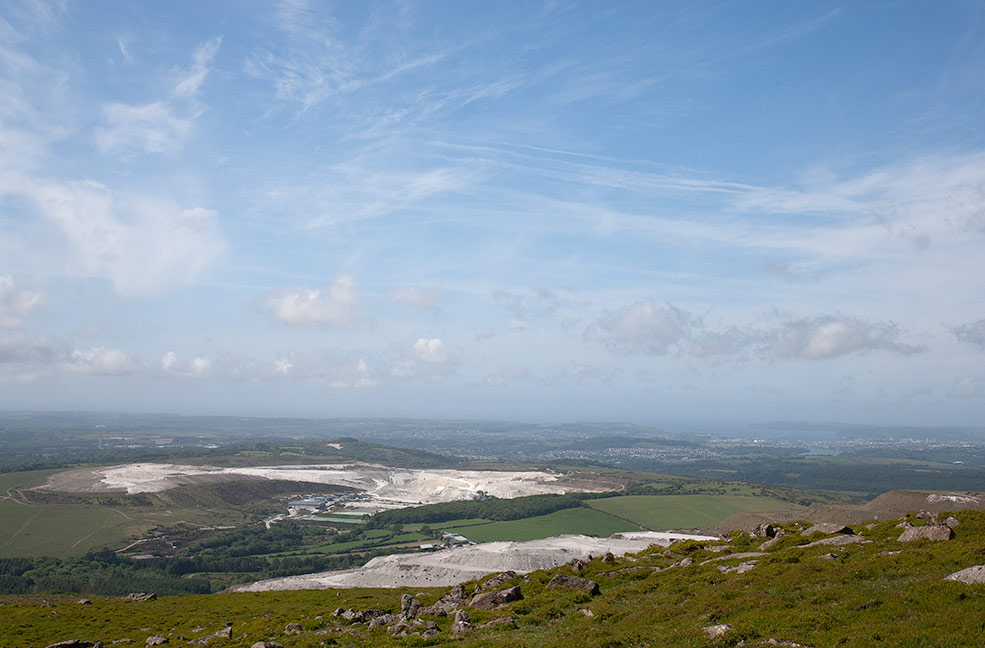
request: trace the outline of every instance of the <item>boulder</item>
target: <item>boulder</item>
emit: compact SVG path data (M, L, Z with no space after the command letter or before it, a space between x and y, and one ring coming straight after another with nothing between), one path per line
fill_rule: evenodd
M386 614L372 618L368 623L368 626L372 628L377 627L381 627L408 620L408 618L401 615L389 614Z
M946 541L954 538L954 532L949 526L943 525L926 525L928 526L912 527L904 530L897 540L901 542L910 542L924 539L932 541Z
M129 600L138 602L154 600L158 597L153 593L133 592L135 593L129 593L125 598Z
M719 571L723 573L736 573L741 574L753 570L757 562L753 561L747 561L734 566L722 565L718 567Z
M91 600L82 598L84 599L78 599L77 603L81 605L91 605Z
M771 523L765 523L758 526L754 532L754 536L759 537L768 538L772 538L776 536L776 529Z
M732 626L728 624L718 624L703 627L702 629L706 632L709 638L716 638L722 636L732 629Z
M299 623L293 622L287 624L284 631L286 635L299 634L304 630Z
M155 635L147 637L145 641L145 646L155 646L159 645L168 644L169 642L168 638L164 636L160 635Z
M416 619L409 622L402 621L388 627L386 631L389 636L404 637L416 634L426 638L438 633L438 628L433 622Z
M251 648L284 648L282 644L270 641L259 641L252 644Z
M456 610L454 620L451 626L451 631L453 634L457 634L470 631L473 629L468 612L462 609Z
M611 563L615 562L615 558L613 554L611 552L607 552L602 558L601 561L604 563Z
M90 648L96 645L92 642L78 639L70 639L72 640L67 640L48 645L44 648Z
M943 524L953 529L958 526L959 526L960 522L954 516L948 516L943 522Z
M949 580L956 581L967 584L980 584L985 583L985 565L978 565L966 568L948 575L944 580Z
M507 616L494 619L486 623L480 625L477 629L486 629L502 625L513 627L515 626L515 620L513 616Z
M836 523L817 523L801 533L802 536L810 536L816 533L821 533L825 535L842 534L852 535L854 532L851 528L845 525Z
M581 577L558 573L551 579L547 585L548 588L564 588L581 590L586 592L593 596L600 594L599 586L597 582Z
M796 546L793 548L804 548L818 546L842 546L859 543L868 543L869 541L860 536L850 535L837 535L819 540L803 545Z
M201 645L205 645L216 639L232 639L232 627L226 627L206 637L199 638L195 643Z
M574 573L578 573L587 566L587 562L579 558L575 558L567 563L571 568Z
M409 594L404 594L401 598L401 615L407 619L415 618L419 614L419 610L422 608L420 601L415 597Z
M501 573L487 580L478 587L478 591L487 591L501 586L507 581L517 577L518 574L514 571L509 570Z
M511 602L522 599L523 597L519 586L515 586L505 590L494 592L485 592L478 594L469 602L468 606L478 609L491 610Z

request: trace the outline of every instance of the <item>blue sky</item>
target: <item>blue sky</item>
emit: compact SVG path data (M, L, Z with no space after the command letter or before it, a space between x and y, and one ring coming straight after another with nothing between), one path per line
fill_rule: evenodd
M13 2L0 10L0 408L107 410L302 416L405 416L539 420L621 420L662 425L790 419L884 423L981 424L985 404L985 5L971 1L831 3L748 2L494 3L464 2Z

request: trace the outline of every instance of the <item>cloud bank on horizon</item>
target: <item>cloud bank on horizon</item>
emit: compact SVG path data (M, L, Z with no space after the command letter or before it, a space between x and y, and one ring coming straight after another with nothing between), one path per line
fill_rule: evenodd
M170 411L262 415L625 420L649 423L791 419L980 425L985 409L985 6L958 2L895 5L662 3L336 3L289 0L274 3L133 5L82 1L13 0L0 8L0 408Z

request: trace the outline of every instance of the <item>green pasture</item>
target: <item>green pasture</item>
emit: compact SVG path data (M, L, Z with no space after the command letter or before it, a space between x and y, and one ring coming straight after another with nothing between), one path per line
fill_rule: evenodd
M589 508L582 508L563 509L546 515L517 520L455 527L441 527L444 531L460 534L476 542L517 541L535 540L563 534L581 534L603 536L626 531L640 531L639 526L616 518L606 513Z
M651 530L691 528L717 525L735 512L768 512L794 509L801 507L786 501L769 497L742 495L667 495L663 496L625 496L594 500L587 502L592 509L632 522Z

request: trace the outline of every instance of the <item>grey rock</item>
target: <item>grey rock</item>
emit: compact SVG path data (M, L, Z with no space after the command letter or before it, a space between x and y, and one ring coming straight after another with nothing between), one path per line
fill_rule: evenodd
M567 563L571 568L574 573L578 573L587 566L586 561L576 558Z
M456 634L472 631L473 627L468 612L462 609L456 610L454 620L451 626L451 633Z
M148 637L145 641L145 646L153 646L166 644L170 643L167 637L160 635L153 635Z
M949 575L945 579L959 582L967 584L980 584L985 583L985 565L976 565L960 570Z
M154 600L158 597L153 593L133 592L135 593L129 593L125 598L132 601L139 602Z
M515 627L515 618L512 616L507 616L494 619L486 623L479 625L477 629L486 629L502 625L511 627Z
M414 618L418 616L420 608L422 607L420 601L415 597L409 594L404 594L401 598L401 615L408 619Z
M478 594L469 602L469 606L478 609L491 610L511 602L522 599L523 597L519 586L515 586L505 590L494 592L485 592Z
M71 639L54 643L45 647L48 648L92 648L95 643L78 639Z
M509 570L501 573L489 579L480 585L478 589L480 591L485 591L494 589L501 586L506 582L517 577L518 574L514 571Z
M757 562L753 561L747 561L734 566L722 565L718 567L719 571L723 573L736 573L741 574L753 570Z
M765 523L758 526L753 534L757 537L770 538L776 537L776 529L771 523Z
M303 629L299 623L293 622L286 624L284 632L289 635L302 633Z
M598 595L600 591L598 583L592 580L576 576L572 576L567 574L559 573L552 578L547 585L548 588L565 588L581 590L586 592L593 596Z
M821 533L825 535L842 534L852 535L854 532L851 528L845 525L837 523L817 523L801 533L802 536L810 536L816 533Z
M953 529L960 525L960 521L952 516L948 516L943 522L943 524Z
M284 648L282 644L270 641L259 641L252 644L251 648Z
M728 624L718 624L703 627L702 629L706 632L709 638L716 638L722 636L732 629L732 626Z
M195 643L199 645L205 645L216 639L232 639L232 627L226 627L206 637L199 638Z
M904 530L897 540L901 542L910 542L924 539L932 541L946 541L954 538L954 531L949 527L945 525L926 525L928 526L912 527Z

